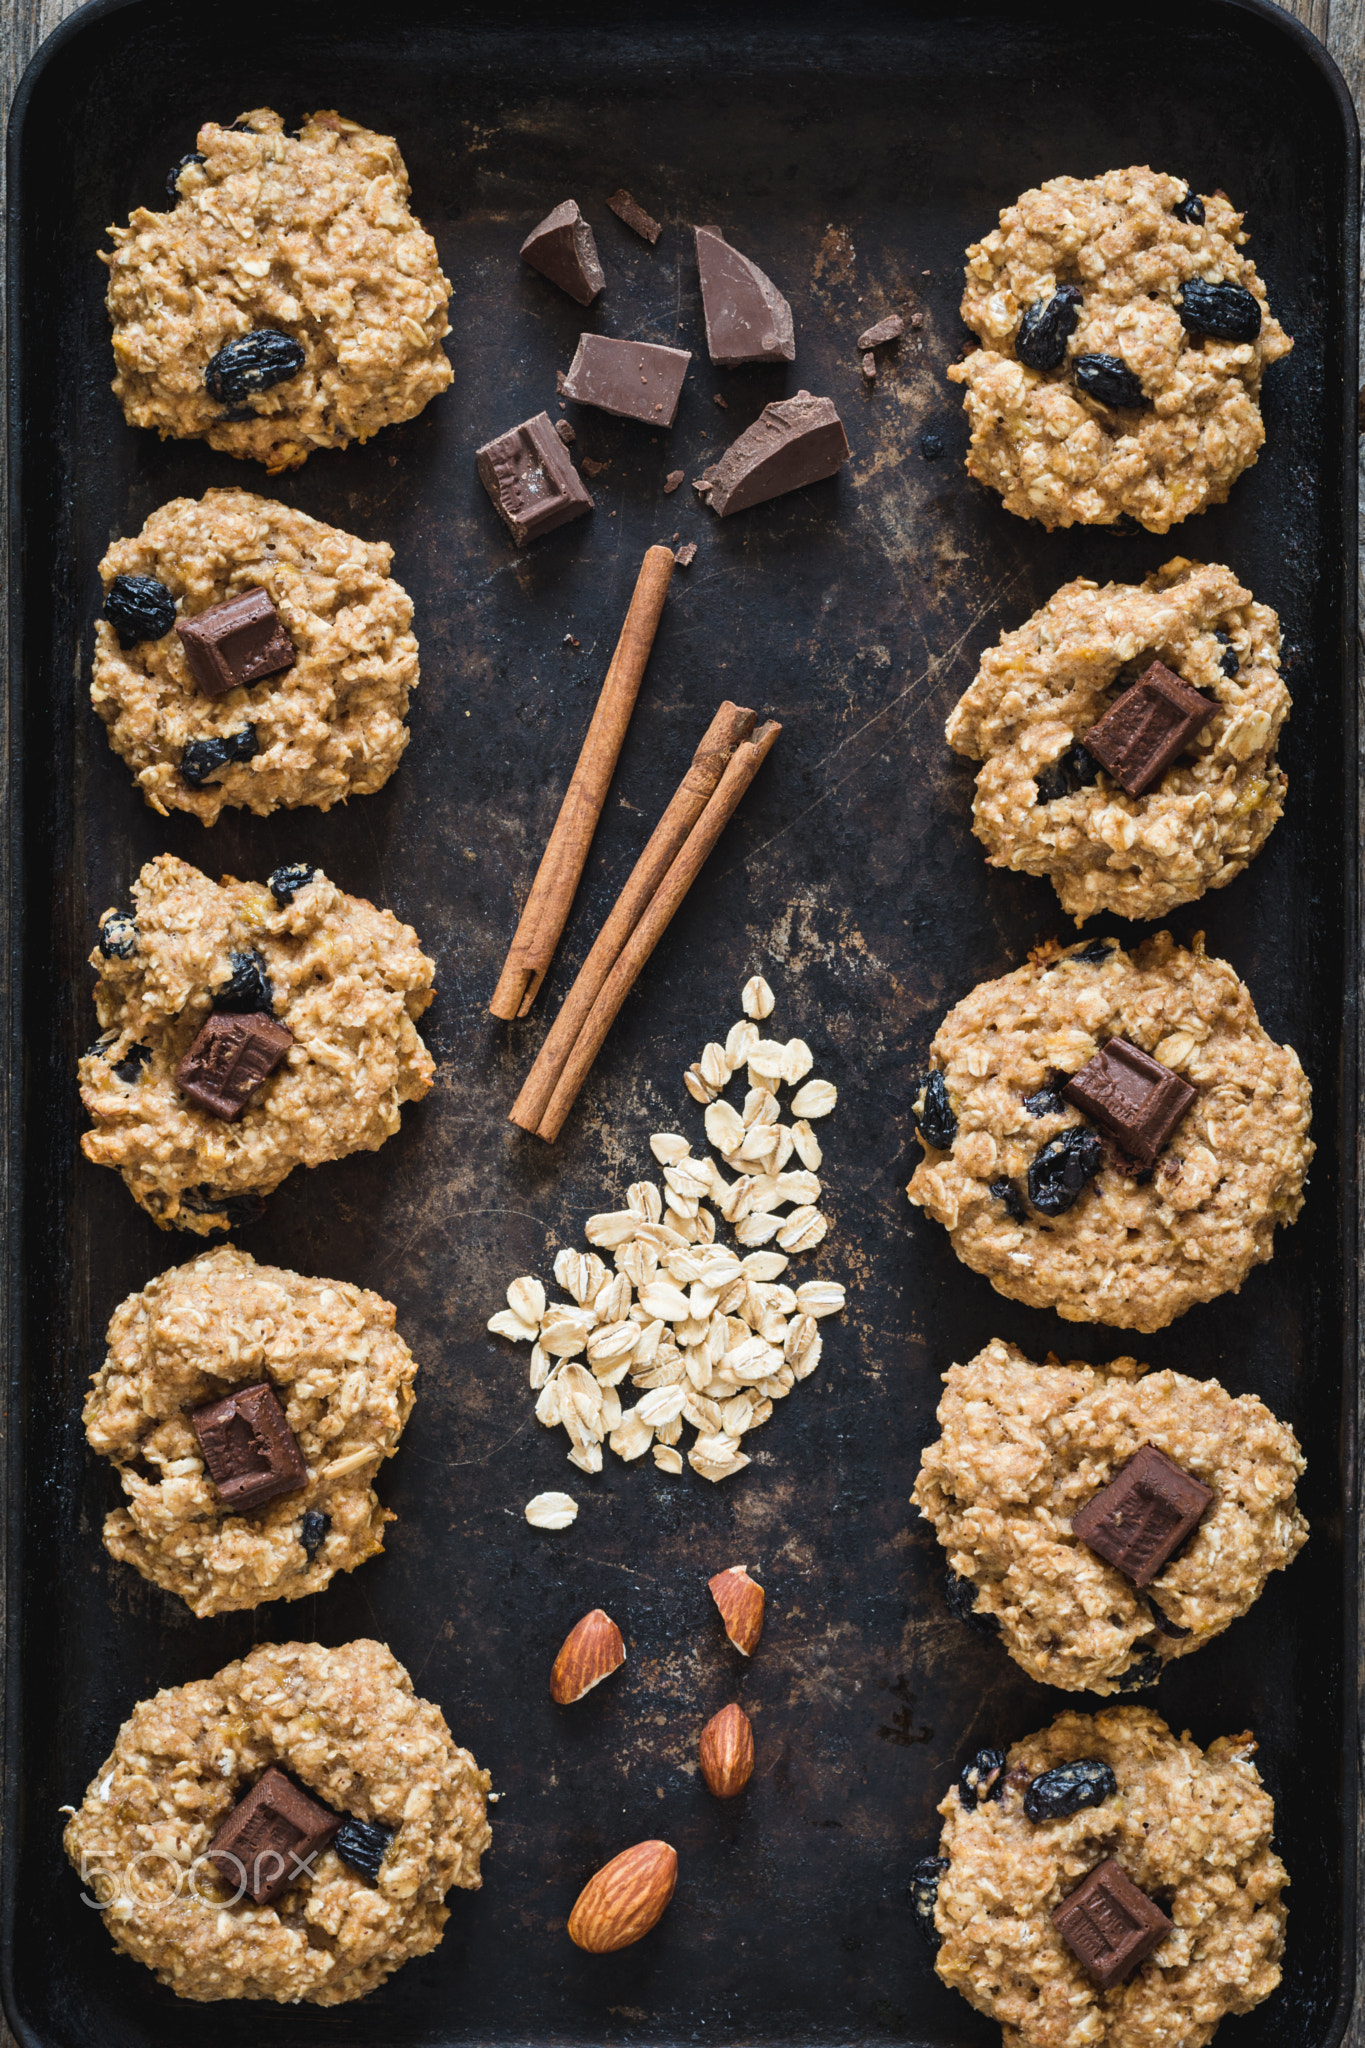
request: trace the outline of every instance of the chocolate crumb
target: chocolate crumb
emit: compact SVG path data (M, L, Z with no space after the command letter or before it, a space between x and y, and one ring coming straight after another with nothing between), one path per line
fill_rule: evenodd
M556 371L556 379L557 391L563 393L566 387L566 379L565 374L561 371Z
M575 430L567 420L562 419L554 422L555 431L562 442L566 445L572 444L576 439Z
M923 326L923 317L921 313L916 312L911 314L910 319L910 325L913 330L920 330Z
M878 374L875 355L869 350L862 355L862 372L865 378L874 382Z
M581 464L582 469L591 475L596 476L610 467L610 460L600 460L589 457L583 457Z
M609 208L629 227L652 245L656 245L662 231L661 224L652 218L634 199L627 190L621 189L609 197L606 202Z
M694 541L685 544L676 551L675 558L676 566L683 568L689 567L697 554L697 545Z
M860 335L857 345L859 350L864 352L900 339L904 332L904 322L901 315L892 313L868 328Z
M670 494L677 490L685 478L685 472L681 470L676 470L667 474L664 482L663 489L665 494Z
M728 403L721 393L715 393L713 396L715 404L723 409L728 409Z

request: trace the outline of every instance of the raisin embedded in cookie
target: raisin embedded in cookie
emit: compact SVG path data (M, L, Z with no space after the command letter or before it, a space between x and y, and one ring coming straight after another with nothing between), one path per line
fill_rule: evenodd
M1050 1726L1007 1749L1004 1771L981 1792L966 1772L941 1803L940 1868L927 1878L938 1976L1003 2027L1011 2048L1135 2048L1150 2041L1204 2048L1227 2012L1248 2012L1278 1986L1287 1913L1281 1895L1288 1876L1273 1848L1274 1804L1251 1761L1257 1746L1250 1732L1217 1739L1204 1751L1187 1734L1177 1738L1156 1713L1132 1706L1088 1715L1064 1711ZM1097 1879L1119 1908L1094 1900Z
M262 1645L208 1679L165 1690L135 1706L65 1832L64 1846L115 1943L184 1999L246 1998L334 2005L364 1996L404 1963L437 1947L449 1912L443 1900L450 1887L479 1888L481 1856L492 1839L486 1816L490 1777L454 1740L438 1707L416 1696L407 1672L384 1643L362 1638L332 1649L301 1642ZM240 1810L252 1794L262 1811L252 1828Z
M1013 1345L995 1339L969 1363L950 1367L938 1411L941 1439L924 1450L913 1499L942 1544L951 1571L970 1585L977 1616L993 1618L1005 1649L1030 1676L1044 1684L1108 1695L1157 1678L1165 1663L1202 1647L1256 1602L1271 1572L1287 1567L1308 1537L1294 1491L1305 1464L1294 1434L1254 1395L1230 1396L1219 1384L1168 1371L1152 1372L1128 1356L1095 1368L1080 1362L1033 1364ZM1156 1490L1090 1532L1098 1551L1074 1527L1130 1474L1148 1446L1196 1482L1191 1507L1181 1514ZM1140 1538L1147 1548L1140 1567L1133 1559ZM1191 1534L1181 1535L1192 1512L1198 1514Z
M102 1534L111 1555L182 1598L199 1617L315 1593L383 1548L382 1531L388 1515L372 1486L381 1463L394 1452L411 1409L417 1363L395 1328L396 1312L381 1296L349 1283L311 1278L256 1262L245 1252L223 1245L163 1274L118 1306L108 1327L106 1360L93 1378L83 1415L88 1442L117 1469L127 1503L107 1516ZM205 1447L200 1418L235 1392L265 1383L272 1390L304 1466L303 1480L253 1508L226 1503Z
M160 1226L204 1234L253 1220L266 1196L294 1169L378 1148L399 1129L401 1106L428 1093L435 1066L415 1027L431 1000L434 969L411 928L362 899L346 895L319 870L300 865L276 870L268 886L225 878L221 885L170 854L146 864L133 888L133 914L105 913L91 961L101 972L94 999L103 1037L79 1062L81 1096L95 1126L81 1141L87 1159L119 1169L134 1198Z
M320 808L382 788L394 771L410 737L404 721L419 669L410 598L389 575L393 552L248 491L214 489L198 501L182 497L159 507L136 537L115 542L100 565L106 610L97 623L91 699L148 804L158 812L189 811L211 826L224 806L242 806L259 815L304 804ZM247 648L246 682L208 694L197 677L178 626L189 628L212 609L253 593L277 618L269 671Z
M1092 179L1054 178L1001 211L999 227L969 250L962 316L983 344L946 373L966 387L964 405L971 427L968 473L999 492L1008 510L1048 527L1111 522L1126 512L1156 533L1226 498L1231 484L1256 458L1265 436L1257 399L1264 370L1293 346L1269 311L1264 287L1243 247L1242 217L1223 194L1193 195L1185 180L1138 166Z
M1282 813L1286 784L1275 750L1291 703L1279 673L1280 621L1223 567L1175 558L1139 586L1074 580L982 657L978 673L948 719L945 736L957 751L983 763L975 781L974 830L995 865L1048 877L1077 924L1105 909L1133 919L1154 918L1233 880L1259 852ZM1157 660L1210 702L1207 722L1141 794L1132 797L1087 749L1087 736Z
M203 437L214 449L264 462L272 473L301 463L316 448L340 448L414 415L450 384L453 372L442 347L451 287L441 271L435 244L410 211L407 173L396 142L329 111L313 114L295 136L270 109L257 109L230 126L207 122L173 180L174 205L164 214L137 208L125 228L112 228L107 297L117 374L112 385L130 425L155 427L163 437Z
M1271 1257L1275 1226L1297 1218L1311 1155L1309 1085L1292 1047L1277 1045L1260 1026L1248 991L1228 964L1205 955L1201 933L1187 951L1163 931L1129 954L1108 938L1064 950L1053 942L1036 949L1024 967L978 987L951 1011L936 1035L915 1112L926 1154L908 1187L909 1198L948 1229L957 1256L1009 1299L1056 1310L1062 1317L1150 1333L1196 1304L1238 1289L1254 1265ZM1115 1113L1107 1119L1082 1113L1063 1091L1088 1067L1088 1100L1108 1093ZM1121 1041L1127 1078L1118 1086L1102 1053Z

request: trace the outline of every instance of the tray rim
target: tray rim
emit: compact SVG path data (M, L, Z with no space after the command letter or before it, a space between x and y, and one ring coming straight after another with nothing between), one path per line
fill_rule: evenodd
M84 0L37 48L14 91L6 131L5 382L7 653L4 698L5 871L0 899L0 1042L4 1045L3 1086L4 1319L0 1331L0 1519L5 1550L0 1565L0 1624L4 1629L0 1716L0 1839L18 1838L23 1739L17 1712L21 1666L23 1408L24 1078L23 1041L25 848L24 817L22 529L24 336L18 314L25 135L34 94L49 66L73 42L117 14L147 9L153 0ZM1360 1668L1365 1580L1365 1536L1357 1485L1360 1411L1365 1394L1359 1273L1365 1250L1365 1211L1360 1200L1360 1072L1365 1036L1359 981L1361 935L1365 927L1365 873L1358 828L1344 848L1346 993L1338 1132L1343 1174L1337 1214L1344 1296L1341 1408L1345 1581L1342 1593L1345 1750L1340 1774L1346 1841L1342 1904L1345 1935L1334 2000L1320 2048L1339 2048L1351 2026L1353 2045L1365 2044L1365 2017L1358 2000L1362 1863L1365 1858L1360 1757L1365 1680ZM1328 87L1342 125L1347 174L1342 217L1344 352L1348 365L1359 360L1362 252L1360 124L1349 89L1329 50L1305 24L1272 0L1203 0L1216 14L1251 16L1298 47ZM1362 538L1356 462L1357 398L1353 374L1340 382L1341 490L1345 528L1357 546L1343 550L1339 599L1343 754L1354 767L1358 811L1365 796L1357 683L1361 668L1358 564ZM0 1858L0 2008L19 2048L50 2048L50 2037L33 2029L17 2007L14 1978L16 1859ZM954 11L944 0L898 0L907 19ZM981 12L1009 11L1009 0L985 0ZM1055 16L1069 0L1039 9Z

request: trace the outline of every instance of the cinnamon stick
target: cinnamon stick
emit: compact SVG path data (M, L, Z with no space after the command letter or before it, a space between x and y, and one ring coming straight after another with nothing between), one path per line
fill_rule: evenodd
M627 615L572 777L520 919L490 1005L491 1014L505 1021L528 1014L564 929L600 817L652 647L674 565L672 550L656 544L646 551Z
M644 966L780 732L780 723L769 721L737 748L710 799L606 978L581 1029L536 1133L551 1144L558 1136L610 1028Z
M727 701L719 707L681 784L670 801L564 1001L508 1119L527 1132L536 1132L581 1030L610 971L715 790L737 747L750 736L756 723L756 713Z

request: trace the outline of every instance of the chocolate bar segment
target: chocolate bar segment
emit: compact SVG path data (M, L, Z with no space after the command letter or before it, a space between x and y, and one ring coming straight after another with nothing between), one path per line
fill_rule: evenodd
M1165 771L1218 708L1159 661L1154 661L1133 686L1126 690L1098 722L1082 735L1085 746L1117 783L1133 798L1142 795Z
M192 1411L189 1417L210 1476L225 1507L243 1514L283 1494L299 1490L307 1483L307 1468L283 1409L270 1383L263 1381L234 1389L229 1395Z
M1072 1533L1093 1552L1122 1573L1138 1590L1148 1586L1198 1523L1215 1496L1213 1490L1171 1460L1151 1443L1143 1445L1120 1469L1111 1482L1097 1494L1071 1520Z
M1062 1096L1100 1125L1122 1151L1144 1168L1152 1165L1195 1098L1195 1089L1150 1055L1120 1037L1113 1038L1062 1087Z
M297 653L267 591L255 586L190 617L181 619L175 624L192 674L202 694L214 698L238 687L246 687L294 665Z
M257 1906L270 1903L301 1877L310 1874L311 1859L331 1842L341 1824L341 1818L303 1792L278 1766L272 1765L230 1812L210 1842L205 1855L232 1890L244 1890Z
M207 1020L175 1073L176 1083L194 1105L227 1122L239 1118L254 1092L280 1064L293 1040L292 1033L272 1016L263 1012L238 1013L214 1012Z
M714 364L729 365L758 361L793 361L795 356L793 320L789 303L756 264L726 242L716 226L695 228L696 251L699 268L708 351Z
M542 412L479 448L475 461L480 478L518 548L593 509L593 503L547 413Z
M629 227L652 245L656 245L662 231L661 224L652 218L633 198L626 190L620 189L608 198L607 205Z
M832 400L802 391L793 398L768 404L758 419L732 444L720 461L699 479L696 488L719 516L726 516L831 476L850 458L847 439Z
M1107 1858L1092 1870L1054 1912L1051 1918L1068 1946L1101 1990L1123 1982L1174 1930L1174 1923L1148 1896L1135 1886L1113 1858Z
M673 424L683 384L691 359L690 352L661 345L615 339L586 333L581 336L576 354L560 388L565 396L615 415L667 428Z
M583 218L576 202L570 199L553 209L530 233L519 249L523 259L581 305L588 305L606 284L590 224Z

